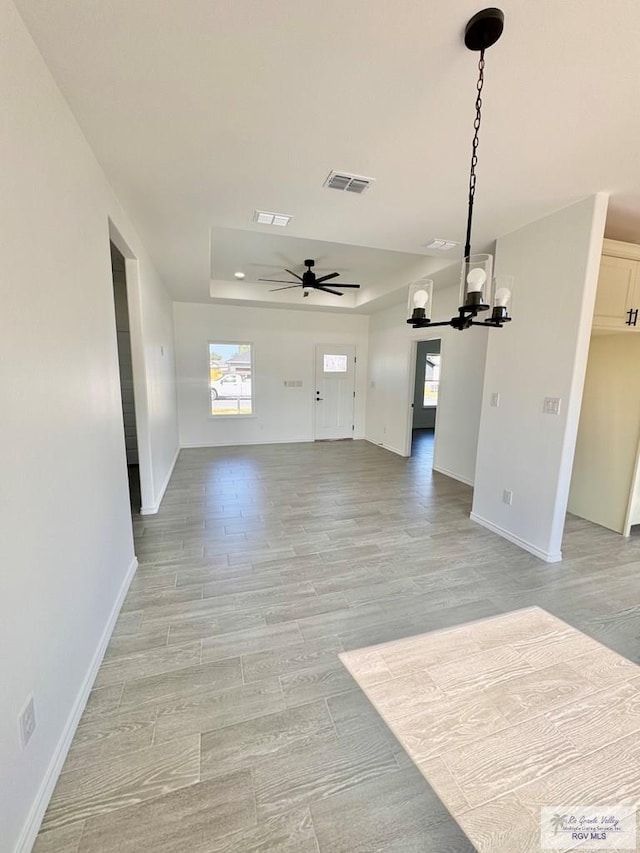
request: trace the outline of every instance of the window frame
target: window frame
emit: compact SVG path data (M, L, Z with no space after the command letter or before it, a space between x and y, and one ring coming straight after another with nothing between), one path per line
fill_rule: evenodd
M207 375L208 379L207 383L208 391L208 418L214 421L249 419L256 418L255 373L255 345L253 341L243 340L236 340L210 339L207 344ZM219 345L240 347L241 346L249 346L251 373L251 413L237 413L239 414L228 413L214 414L212 409L211 394L211 381L210 377L211 363L211 348Z

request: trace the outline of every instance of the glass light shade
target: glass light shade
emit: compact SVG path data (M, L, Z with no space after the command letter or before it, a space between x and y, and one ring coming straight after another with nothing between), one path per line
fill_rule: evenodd
M409 289L408 310L408 321L414 321L426 324L431 319L433 288L433 280L427 279L421 279L410 283Z
M493 256L488 254L477 254L463 260L461 272L460 301L460 306L474 307L480 310L485 310L490 307L492 299L492 282Z
M510 319L513 301L513 290L514 276L501 274L496 276L494 282L495 293L494 291L493 309L491 317L492 320L503 320Z

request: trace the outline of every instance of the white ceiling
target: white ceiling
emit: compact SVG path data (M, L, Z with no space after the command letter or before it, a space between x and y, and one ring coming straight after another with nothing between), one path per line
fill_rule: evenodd
M423 245L433 237L463 240L477 57L463 47L465 21L482 6L475 0L268 0L15 0L18 7L106 173L130 213L173 296L186 301L234 300L370 310L414 277L451 263L451 256L430 257ZM640 243L640 122L636 115L640 76L640 5L634 0L504 0L505 32L499 43L488 51L474 235L476 251L523 224L602 189L612 193L607 234ZM303 300L298 290L268 295L268 285L252 284L260 274L307 258L319 257L318 266L364 286L360 292L339 297L316 294ZM376 178L375 184L361 197L321 186L332 168ZM252 222L254 208L291 214L293 219L286 231ZM248 275L245 284L228 278L240 267Z

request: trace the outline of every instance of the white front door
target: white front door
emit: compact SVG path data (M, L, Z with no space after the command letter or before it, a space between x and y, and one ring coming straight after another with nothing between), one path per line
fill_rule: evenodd
M315 426L315 440L353 438L355 383L355 346L323 345L316 345Z

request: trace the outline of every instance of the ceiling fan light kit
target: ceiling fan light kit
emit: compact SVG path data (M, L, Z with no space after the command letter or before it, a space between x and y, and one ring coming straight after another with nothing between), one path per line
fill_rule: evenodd
M431 322L431 312L433 289L433 280L423 279L411 283L409 289L408 323L414 328L429 326L451 326L459 330L464 330L474 325L486 327L500 328L512 319L509 315L511 296L512 276L501 277L493 297L493 256L488 254L471 254L471 236L476 184L477 153L481 121L482 93L484 82L485 50L495 44L502 34L504 23L504 13L498 8L487 8L474 15L467 23L464 36L465 46L472 51L480 52L475 109L474 130L469 181L468 210L465 247L460 280L460 305L457 316L445 321ZM491 310L491 315L481 321L476 319L480 313Z

